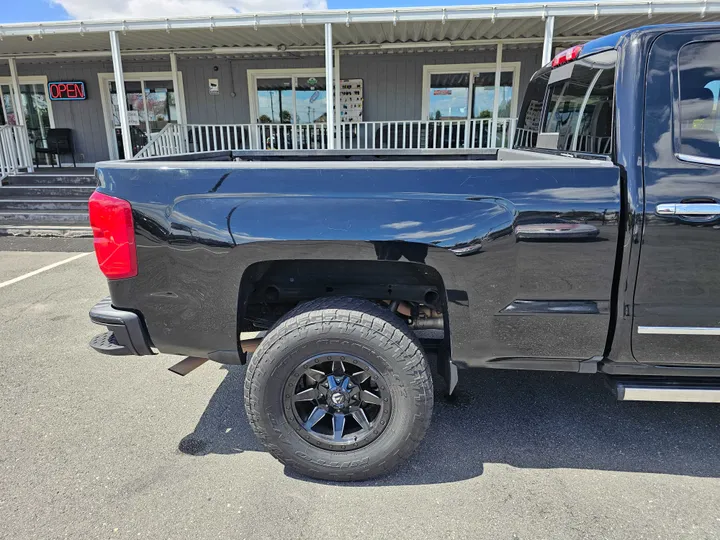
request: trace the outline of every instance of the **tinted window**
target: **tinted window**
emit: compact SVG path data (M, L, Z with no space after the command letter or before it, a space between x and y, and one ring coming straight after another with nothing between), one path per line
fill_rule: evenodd
M534 78L527 91L519 119L515 142L516 147L532 148L537 144L537 133L558 133L556 150L606 154L611 153L615 66L616 51L607 51L577 61L554 72L550 70ZM568 73L558 80L558 75L564 72Z
M720 90L720 43L714 42L690 43L681 49L679 54L680 108L680 153L703 157L720 159L720 141L718 137L720 130L717 119L718 101Z
M580 152L585 152L603 154L611 154L611 148L614 88L615 69L605 69L600 72L589 94L582 114L579 121L577 141L574 149Z
M542 109L548 82L550 71L546 71L538 74L533 78L527 88L522 106L520 112L515 137L514 147L519 148L534 148L537 142L537 135L540 130L540 125Z

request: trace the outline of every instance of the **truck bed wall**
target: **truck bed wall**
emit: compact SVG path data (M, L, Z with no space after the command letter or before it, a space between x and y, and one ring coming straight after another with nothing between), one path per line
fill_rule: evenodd
M563 158L529 158L516 152L501 152L498 161L272 163L268 162L129 162L99 164L100 191L131 201L135 220L139 268L138 277L109 283L114 306L141 311L154 344L163 352L201 356L217 350L237 350L239 288L244 271L254 263L270 260L376 260L386 258L431 266L441 274L446 291L453 359L468 365L485 365L506 358L589 358L603 353L607 336L620 207L618 169L608 162ZM545 221L556 224L564 220L595 229L597 234L578 236L533 237Z

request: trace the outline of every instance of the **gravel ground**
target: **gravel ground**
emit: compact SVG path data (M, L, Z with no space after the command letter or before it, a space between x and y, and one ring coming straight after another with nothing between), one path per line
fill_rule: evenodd
M247 424L243 408L243 368L207 363L183 379L166 370L179 359L164 355L151 358L116 358L100 356L88 348L87 341L101 329L88 322L87 310L108 291L92 254L0 289L0 494L0 538L196 538L324 538L623 539L720 538L720 406L628 403L616 403L599 376L511 372L461 372L458 396L450 402L439 396L430 432L416 455L396 473L376 481L345 485L308 481L283 468L258 445ZM88 239L58 245L56 240L0 240L0 283L91 248Z

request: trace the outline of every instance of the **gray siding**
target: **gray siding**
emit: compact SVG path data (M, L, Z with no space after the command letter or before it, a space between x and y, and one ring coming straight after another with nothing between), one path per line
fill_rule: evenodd
M340 72L342 78L360 78L364 80L364 119L368 121L391 120L416 120L421 118L422 106L422 66L436 64L495 63L495 49L482 51L462 52L428 52L407 54L341 55ZM250 119L247 69L314 68L324 69L323 56L310 57L274 59L180 59L177 65L183 77L187 118L190 123L249 123ZM56 126L73 129L78 161L88 162L100 161L109 158L97 73L112 73L112 62L108 61L76 62L18 63L19 75L46 75L49 80L83 80L86 84L88 99L80 102L53 102L53 110ZM541 52L539 48L505 49L502 60L509 62L521 62L519 103L532 73L540 66ZM124 60L125 72L170 71L169 61L132 61ZM207 85L208 78L219 78L220 94L216 96L209 95ZM7 64L0 65L0 76L8 76Z
M424 65L488 63L495 63L496 51L492 50L465 52L437 52L406 54L378 55L353 55L341 56L340 71L343 78L364 78L364 119L368 121L387 120L421 120L422 108L422 78ZM508 49L504 51L503 62L521 62L519 104L531 76L540 66L542 52L540 48L531 49Z

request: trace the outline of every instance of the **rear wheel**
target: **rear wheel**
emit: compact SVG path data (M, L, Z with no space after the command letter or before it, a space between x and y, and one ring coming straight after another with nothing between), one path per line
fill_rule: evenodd
M245 386L245 404L252 428L271 453L282 462L303 474L324 480L357 480L370 478L388 472L411 454L420 442L430 422L433 400L432 381L427 361L418 341L405 323L388 310L366 300L351 298L325 298L303 304L283 317L265 337L250 361Z

